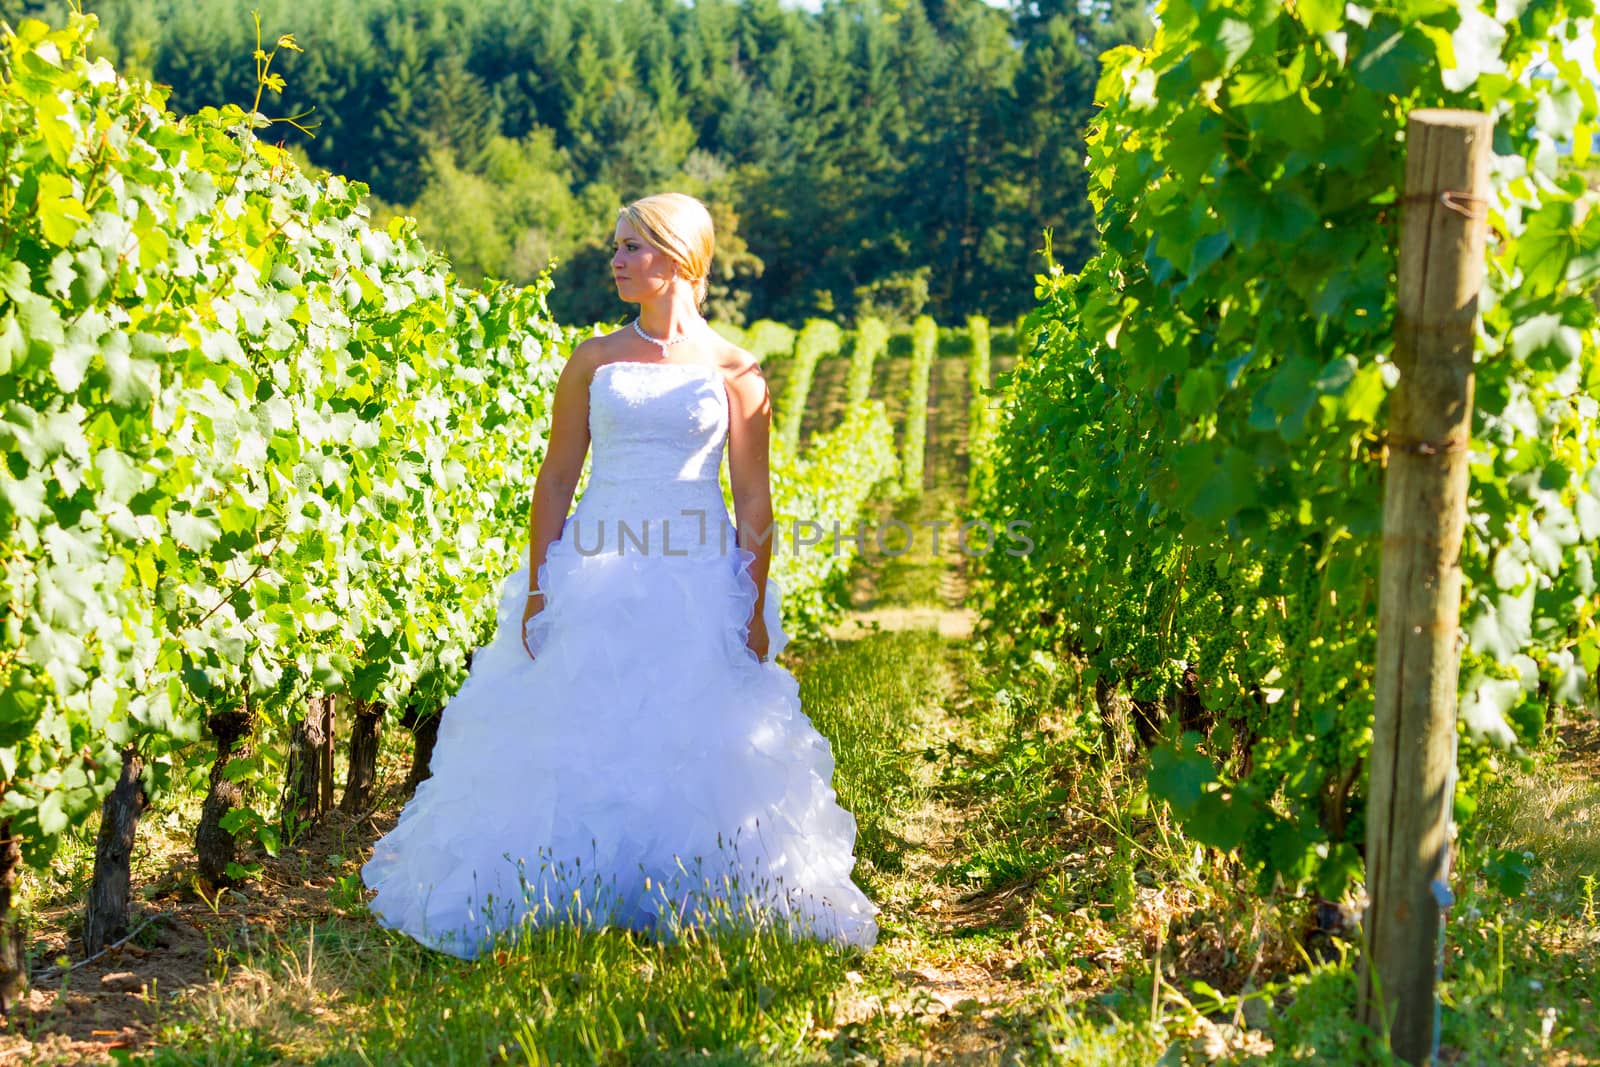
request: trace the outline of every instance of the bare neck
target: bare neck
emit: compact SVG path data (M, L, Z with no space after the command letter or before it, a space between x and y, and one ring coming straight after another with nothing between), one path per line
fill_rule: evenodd
M695 308L692 300L674 299L652 304L641 305L638 320L640 328L652 337L667 340L681 336L696 329L704 320Z

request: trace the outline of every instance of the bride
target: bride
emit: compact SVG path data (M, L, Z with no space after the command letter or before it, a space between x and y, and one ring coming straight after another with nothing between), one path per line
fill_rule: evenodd
M702 202L669 192L635 201L619 211L611 266L619 296L641 308L631 325L578 344L558 378L546 454L533 490L528 563L509 577L500 597L497 632L442 715L431 771L361 870L379 923L452 955L474 959L497 935L527 924L622 925L670 938L684 926L778 926L796 935L870 948L877 940L876 907L851 880L856 820L836 803L832 750L801 710L796 679L771 659L784 647L778 585L768 577L774 531L768 470L769 396L757 362L709 328L700 315L713 253L713 224ZM737 527L730 521L719 478L725 444ZM577 507L567 515L587 452L592 452L589 484Z

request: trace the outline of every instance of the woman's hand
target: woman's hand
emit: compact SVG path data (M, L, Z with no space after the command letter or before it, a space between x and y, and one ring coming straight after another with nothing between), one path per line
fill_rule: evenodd
M766 660L769 646L769 639L765 621L758 613L751 621L747 642L747 646L761 662Z
M530 659L536 658L527 641L527 624L543 610L545 599L542 593L537 593L528 597L523 616L521 633L523 646Z

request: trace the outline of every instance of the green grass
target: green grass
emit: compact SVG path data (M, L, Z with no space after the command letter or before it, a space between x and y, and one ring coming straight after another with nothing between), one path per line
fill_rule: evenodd
M936 561L916 558L909 552L905 557L886 560L877 589L877 605L885 607L913 607L939 604L941 597L941 577L944 571L943 565ZM891 550L898 546L899 533L892 533L887 536L898 539L890 544ZM925 539L928 535L927 530L919 530L916 535Z
M1457 903L1449 912L1445 933L1449 956L1441 989L1443 1041L1470 1063L1545 1063L1555 1050L1569 1050L1600 1062L1600 1026L1595 1017L1600 1000L1600 782L1553 752L1533 772L1515 772L1490 787L1482 798L1474 834L1463 849L1456 881ZM1508 862L1526 876L1526 890L1509 900L1495 885Z
M1388 1063L1375 1036L1355 1023L1357 946L1333 942L1330 959L1307 955L1309 901L1283 893L1259 900L1246 873L1212 850L1196 849L1144 794L1142 765L1123 766L1100 755L1098 721L1077 710L1064 674L1045 665L1003 687L979 668L971 671L967 729L939 785L966 812L954 853L935 877L984 899L1013 901L980 936L995 937L1012 928L1033 993L1011 1005L1004 1021L1032 1034L1026 1060L1041 1063ZM1600 781L1554 754L1536 771L1511 773L1484 793L1474 834L1464 845L1452 883L1459 900L1447 915L1445 977L1439 988L1444 1063L1488 1064L1600 1063ZM1508 899L1489 875L1511 855L1527 869L1527 892Z
M471 964L436 954L372 924L353 874L333 885L328 920L264 930L218 924L206 983L176 999L157 989L156 1050L129 1059L146 1064L846 1064L944 1056L956 1034L980 1032L1009 1058L972 1061L1040 1064L1387 1063L1373 1036L1355 1024L1355 947L1334 945L1332 957L1315 963L1301 950L1305 902L1284 896L1260 902L1227 860L1193 847L1143 794L1140 769L1100 758L1094 718L1077 714L1069 678L1044 666L1001 687L976 653L926 631L903 631L796 649L803 707L834 748L838 797L858 820L858 879L884 906L880 946L866 956L766 930L687 935L671 943L623 930L541 929ZM1478 823L1457 864L1441 997L1443 1062L1462 1064L1578 1064L1600 1060L1595 1000L1600 969L1600 782L1557 756L1531 772L1513 771L1482 795ZM1013 959L1011 997L982 1016L972 1004L948 1010L906 979L909 970L990 967ZM932 867L907 826L932 804L949 819L955 846ZM1491 885L1488 866L1511 855L1526 869L1526 892L1509 900ZM970 919L951 924L924 906L939 895L969 895L979 906Z
M831 989L842 980L849 955L774 933L701 937L692 932L668 945L622 930L581 933L569 926L538 929L512 949L467 964L346 921L329 930L301 931L264 946L234 968L234 976L159 1027L162 1050L142 1062L169 1064L299 1062L443 1065L496 1063L674 1063L702 1048L716 1049L719 1063L799 1062L811 1028L831 1011Z
M960 521L958 493L942 486L919 495L902 498L878 519L874 537L881 533L884 551L880 552L874 540L869 555L875 570L872 604L876 607L891 608L946 607L945 579L959 553L955 523ZM927 523L936 520L947 523L938 529L938 554L934 553L934 532ZM891 521L903 523L906 528L892 526Z
M928 790L915 771L921 752L909 747L908 725L916 719L915 710L938 698L943 687L944 642L928 631L871 634L839 646L807 664L802 673L801 703L815 726L830 739L837 765L835 783L841 805L857 817L857 859L881 871L899 871L905 843L891 831L896 822L925 803Z
M167 1065L302 1062L333 1064L635 1063L794 1064L834 1062L911 1037L898 1018L869 1019L836 1034L830 1028L840 990L892 987L894 977L865 966L860 952L791 937L777 929L688 930L671 942L621 929L530 928L469 963L436 953L372 923L353 873L340 880L329 895L339 914L313 928L302 923L264 934L241 927L217 938L210 983L194 998L166 1000L154 1034L159 1049L132 1062ZM855 641L800 649L803 708L832 744L839 800L858 819L857 880L871 892L900 868L905 847L895 827L927 798L916 721L947 685L944 642L932 633L876 633ZM896 919L884 914L885 940L895 937Z

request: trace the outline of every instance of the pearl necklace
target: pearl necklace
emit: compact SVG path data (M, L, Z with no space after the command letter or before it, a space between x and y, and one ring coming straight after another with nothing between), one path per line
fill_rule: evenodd
M641 337L651 343L661 346L661 356L663 361L668 360L668 346L679 343L687 339L690 334L686 331L675 338L667 339L657 338L644 331L640 325L638 317L632 323L633 330Z

